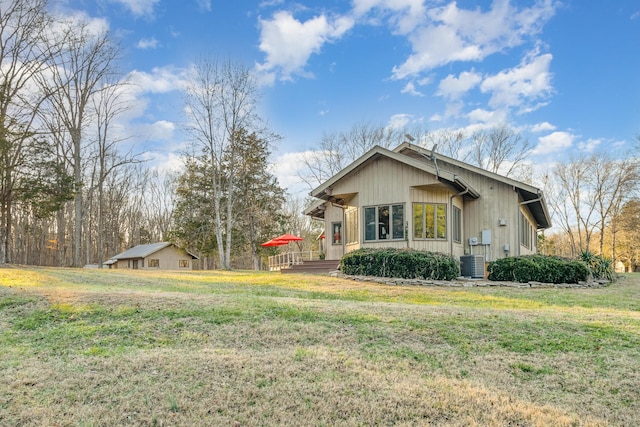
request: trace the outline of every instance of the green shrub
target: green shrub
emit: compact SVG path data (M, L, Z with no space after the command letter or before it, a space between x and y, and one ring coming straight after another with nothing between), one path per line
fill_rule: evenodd
M459 262L453 257L446 254L395 248L375 249L365 248L350 252L343 257L340 263L340 270L345 274L384 277L415 279L451 280L459 276L460 270Z
M613 262L610 258L603 257L602 255L596 255L587 250L582 252L581 253L580 258L588 267L592 277L595 279L602 279L610 281L615 281L615 274Z
M489 263L488 270L489 274L488 279L494 281L514 281L524 283L532 281L547 283L577 283L580 281L586 281L589 277L589 270L586 264L582 261L570 260L554 256L532 255L503 258Z

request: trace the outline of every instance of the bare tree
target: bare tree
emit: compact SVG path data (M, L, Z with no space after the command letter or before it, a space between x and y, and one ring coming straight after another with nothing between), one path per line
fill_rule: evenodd
M554 184L548 180L546 191L551 200L550 205L557 221L570 238L574 252L592 250L592 238L595 232L599 234L599 253L603 254L606 231L611 230L613 241L612 256L615 256L615 240L616 224L612 224L626 202L632 198L640 180L640 165L635 158L612 159L604 153L576 159L566 164L558 164L553 171Z
M184 99L189 118L187 128L194 142L211 162L210 182L212 193L212 210L214 214L216 239L220 264L225 269L231 268L232 231L234 224L234 208L236 193L237 166L239 158L242 154L239 143L236 139L242 129L261 134L265 133L256 112L258 97L257 84L249 69L240 64L230 61L222 62L204 59L194 67L193 74L187 86Z
M593 190L599 219L598 223L599 237L599 248L600 254L604 254L604 247L605 231L613 224L611 231L613 236L612 251L612 258L615 259L615 240L616 224L611 222L619 215L623 205L632 198L640 180L640 164L635 157L626 157L619 160L611 159L605 154L590 157L590 168L593 175Z
M461 130L455 130L444 129L434 132L428 133L424 145L428 145L434 148L437 144L437 151L449 157L465 162L469 162L472 156L472 152L468 144L466 134Z
M74 206L74 229L73 266L82 266L82 240L84 207L83 202L83 159L83 152L89 142L84 137L84 132L89 123L95 118L92 103L93 98L110 87L117 73L116 62L119 56L119 48L113 43L107 30L103 29L97 32L85 22L70 21L63 23L51 44L62 46L61 51L54 58L55 63L49 78L43 82L51 94L51 112L59 115L59 120L71 141L71 161L76 187Z
M442 130L430 133L424 141L433 147L437 145L438 152L461 161L477 166L488 171L528 182L532 179L530 166L526 161L531 148L530 143L526 140L510 126L503 124L489 129L478 131L470 135L461 130Z
M128 164L141 162L137 156L130 151L124 153L118 152L118 146L127 140L127 136L113 129L115 120L130 108L122 96L127 82L115 81L113 82L105 82L104 88L92 97L92 109L95 114L94 126L95 134L95 158L94 172L92 176L92 184L88 191L88 199L91 200L93 193L97 192L97 226L96 237L97 259L100 269L104 258L104 243L103 239L105 228L105 208L104 204L105 182L108 176L113 173L116 169ZM90 248L90 240L86 246Z
M406 140L407 130L374 125L367 123L357 123L348 131L325 133L316 149L304 153L302 157L303 169L297 176L312 189L337 173L359 157L375 146L386 148L397 145ZM422 136L414 132L412 138L417 139Z
M33 126L37 111L46 94L38 91L34 86L34 78L43 72L51 54L44 44L46 29L50 21L46 8L46 0L16 0L0 3L0 265L11 262L11 250L10 246L12 218L12 210L15 199L14 194L16 182L26 160L27 152L25 148L34 139Z

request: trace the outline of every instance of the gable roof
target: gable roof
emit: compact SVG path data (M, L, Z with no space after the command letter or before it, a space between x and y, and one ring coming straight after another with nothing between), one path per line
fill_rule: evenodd
M174 245L169 242L161 242L157 243L140 245L135 246L123 252L112 257L112 259L117 260L129 259L144 258L169 246ZM199 259L198 257L186 251L184 251L194 259Z
M434 175L439 181L449 186L460 193L467 199L478 199L481 195L474 189L459 175L438 166L436 162L440 159L452 165L503 183L512 187L517 191L522 201L520 205L525 205L532 215L538 229L545 229L551 227L550 217L543 194L541 190L528 184L483 169L440 154L437 154L418 146L405 142L393 150L389 150L379 146L375 146L342 170L310 192L311 196L322 200L314 203L305 210L305 214L318 218L324 218L325 203L329 202L343 205L346 194L333 194L333 186L349 175L365 167L371 162L382 157L388 158ZM419 159L409 155L410 151L419 155Z
M540 189L520 181L500 175L438 153L435 153L436 159L440 159L448 163L475 173L501 182L513 187L519 194L521 199L523 200L522 205L526 205L533 216L539 229L551 228L551 220L543 193ZM417 153L424 157L431 157L431 151L410 143L404 142L392 151L399 153L406 153L410 151Z
M340 203L344 201L332 194L332 186L347 176L363 168L370 162L382 157L385 157L410 166L436 176L438 180L450 186L454 189L460 192L465 192L465 197L476 199L480 197L480 194L466 183L463 178L458 175L444 170L440 170L428 163L420 161L406 155L385 149L379 146L375 146L338 173L310 192L311 197L312 196L326 201Z

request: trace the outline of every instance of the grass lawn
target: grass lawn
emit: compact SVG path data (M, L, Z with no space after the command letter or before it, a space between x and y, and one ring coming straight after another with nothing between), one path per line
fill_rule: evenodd
M135 426L376 425L517 426L640 425L640 276L629 275L606 289L441 288L376 285L320 276L243 272L163 272L14 268L0 270L0 426Z

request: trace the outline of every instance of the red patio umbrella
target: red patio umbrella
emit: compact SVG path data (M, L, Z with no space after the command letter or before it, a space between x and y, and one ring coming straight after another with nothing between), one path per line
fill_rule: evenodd
M290 234L284 234L282 235L277 237L271 240L277 241L281 241L287 243L293 241L300 241L304 240L303 238Z
M288 241L279 241L275 239L272 239L268 241L261 244L261 246L266 247L278 246L287 245L288 243Z

